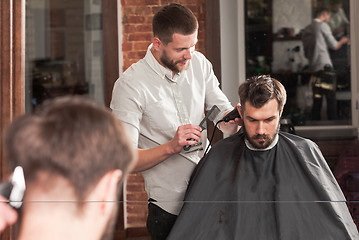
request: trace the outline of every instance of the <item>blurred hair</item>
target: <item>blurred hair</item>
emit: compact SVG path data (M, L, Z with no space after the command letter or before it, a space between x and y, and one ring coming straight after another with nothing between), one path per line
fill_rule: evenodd
M189 35L195 32L198 28L198 22L195 16L192 11L188 8L179 4L173 3L168 5L164 6L154 15L152 24L153 26L153 31L154 37L158 37L166 46L170 42L172 42L172 36L175 32L184 35Z
M107 172L120 168L125 176L130 164L134 158L134 153L128 141L126 132L120 121L116 119L110 111L87 98L76 96L68 96L56 99L39 107L35 113L22 116L13 122L8 129L6 137L6 148L8 160L12 169L18 166L22 166L27 184L36 184L49 191L59 176L65 179L73 186L75 194L79 201L83 201L90 191ZM37 177L44 172L46 177L45 179Z
M330 14L331 12L329 8L327 7L321 7L317 9L316 9L314 13L314 16L317 18L321 16L325 13L326 13Z
M341 4L342 4L342 0L331 0L329 1L330 5Z
M245 108L245 103L248 101L252 106L256 108L260 108L270 100L272 99L276 99L278 103L278 110L281 110L284 106L286 102L286 91L283 85L276 79L272 78L268 75L260 75L258 76L254 76L248 79L240 85L238 91L240 99L241 104L243 109Z

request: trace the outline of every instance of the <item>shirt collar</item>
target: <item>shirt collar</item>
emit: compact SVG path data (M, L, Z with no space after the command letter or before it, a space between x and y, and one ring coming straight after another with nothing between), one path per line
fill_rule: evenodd
M260 149L256 148L246 139L245 138L245 143L247 147L251 150L256 151L266 151L272 149L277 143L279 138L278 133L277 133L273 141L268 147L264 149Z
M175 77L172 77L172 71L167 68L166 68L159 63L153 55L153 54L151 51L153 44L151 43L148 48L146 54L144 58L145 60L154 71L161 77L173 82L176 82L178 77L182 74L180 73L178 73L173 76Z

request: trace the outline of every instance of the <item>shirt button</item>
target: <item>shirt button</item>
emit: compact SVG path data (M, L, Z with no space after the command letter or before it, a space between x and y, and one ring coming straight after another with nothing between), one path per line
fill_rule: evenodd
M178 103L181 104L183 102L180 100L178 100Z
M189 120L186 118L183 120L186 122Z

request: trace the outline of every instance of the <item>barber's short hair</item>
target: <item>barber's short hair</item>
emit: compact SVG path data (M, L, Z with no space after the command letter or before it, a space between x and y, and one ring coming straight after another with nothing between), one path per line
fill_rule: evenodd
M330 5L338 4L342 4L342 0L331 0L329 1Z
M286 102L286 91L283 85L276 79L272 78L268 75L260 75L258 76L254 76L248 79L240 85L238 90L240 101L242 108L245 108L245 103L248 101L252 106L256 108L260 108L268 102L269 100L276 99L278 103L278 109L281 110L284 106Z
M195 32L198 28L198 22L195 16L192 11L188 8L179 4L173 3L168 5L164 6L154 15L152 24L153 26L153 31L154 37L158 37L165 45L172 41L172 34L176 33L184 35L189 35Z
M325 13L326 13L330 14L331 12L329 8L327 7L321 7L317 9L316 9L314 13L314 16L317 18L321 16Z
M26 182L41 187L44 191L52 189L51 183L59 177L65 179L73 186L75 195L81 202L103 176L111 170L120 169L125 175L134 158L134 153L121 122L107 109L97 104L88 98L77 96L59 98L38 108L35 113L22 116L13 122L8 129L6 137L6 148L8 161L12 170L17 166L23 167ZM38 176L44 173L48 178L39 180Z

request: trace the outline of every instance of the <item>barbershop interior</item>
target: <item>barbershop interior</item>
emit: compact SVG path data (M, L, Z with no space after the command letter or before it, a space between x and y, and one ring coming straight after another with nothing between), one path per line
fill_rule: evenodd
M253 75L268 74L282 83L287 90L287 101L281 118L281 129L314 141L319 147L347 200L347 206L356 225L359 229L359 34L359 2L355 0L342 0L335 4L330 0L228 0L224 1L202 0L150 0L110 0L22 0L16 1L2 0L0 4L1 17L1 65L0 106L1 136L5 134L6 128L18 115L31 113L46 100L66 95L90 95L101 105L109 107L114 83L128 67L145 56L148 45L152 42L152 17L161 6L173 2L182 4L190 8L197 17L199 24L197 51L201 52L210 60L222 90L234 106L238 101L238 85ZM337 40L346 35L350 41L337 50L329 50L333 67L328 82L321 83L322 90L318 93L313 91L317 86L309 67L302 40L303 31L315 19L315 11L324 5L332 11L333 26L332 33ZM141 173L133 173L128 176L123 185L113 239L145 240L150 238L146 229L147 207L147 195ZM1 138L0 174L2 181L9 177L3 143ZM0 235L0 240L15 239L18 228L16 224ZM226 137L216 130L212 145ZM208 137L214 130L210 122ZM314 108L313 102L319 105Z

